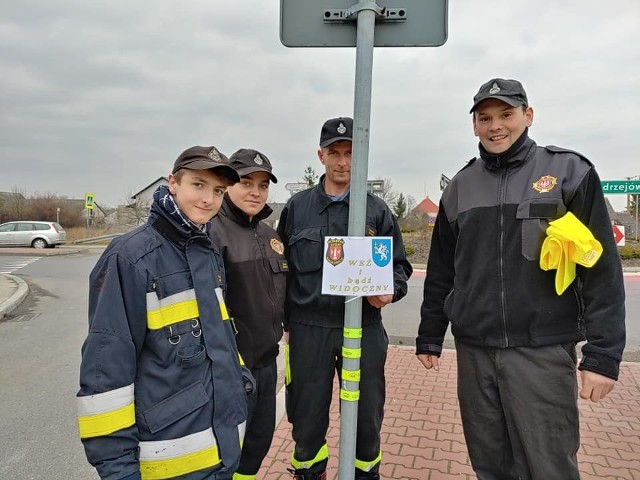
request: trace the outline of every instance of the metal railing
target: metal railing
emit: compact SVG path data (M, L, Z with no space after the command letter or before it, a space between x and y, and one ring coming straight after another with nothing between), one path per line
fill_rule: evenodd
M68 243L73 244L83 244L100 242L100 241L113 239L114 238L123 234L124 233L115 233L111 234L95 237L80 239L74 240Z

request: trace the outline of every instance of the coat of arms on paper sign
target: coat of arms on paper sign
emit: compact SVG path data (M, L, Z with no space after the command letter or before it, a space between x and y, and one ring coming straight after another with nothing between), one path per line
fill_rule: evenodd
M332 265L335 266L339 265L344 259L344 251L343 246L345 242L343 239L333 239L329 238L327 241L328 245L326 256L327 261Z
M390 262L391 258L390 252L391 252L391 239L377 239L372 242L372 257L375 264L380 267L384 267Z

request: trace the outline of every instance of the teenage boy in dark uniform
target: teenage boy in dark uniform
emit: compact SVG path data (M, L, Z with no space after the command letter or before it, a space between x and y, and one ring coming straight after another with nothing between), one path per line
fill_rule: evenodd
M326 441L334 374L341 375L344 316L344 297L321 294L322 280L323 248L326 236L344 236L348 235L349 196L353 121L348 116L327 120L321 130L318 158L325 168L318 185L295 195L289 200L281 215L278 232L283 240L290 270L288 281L286 310L289 345L290 382L287 387L287 412L293 427L292 435L296 445L292 458L294 480L325 480L329 453ZM405 297L412 268L405 256L401 232L388 206L378 197L368 193L366 209L366 234L372 236L393 236L394 294L369 297L362 301L362 318L360 398L358 408L355 476L357 480L378 479L381 457L380 440L385 394L384 368L388 344L387 336L381 321L381 307Z
M89 332L82 348L79 391L77 397L80 436L88 459L102 479L117 480L163 479L230 480L239 462L247 412L247 393L253 390L253 379L240 362L233 329L223 299L225 280L222 258L209 237L210 220L218 212L227 187L240 179L226 157L214 147L195 146L184 151L176 160L166 186L161 186L154 192L148 223L113 240L99 259L90 276L89 301Z
M459 172L444 191L434 229L427 269L417 346L418 358L427 369L438 367L444 336L450 321L456 342L458 369L458 392L462 421L471 462L479 480L510 479L546 480L550 479L577 480L579 476L576 453L579 447L579 429L576 342L588 340L582 349L580 397L598 402L614 388L625 343L624 289L622 271L598 175L590 161L578 153L554 146L540 147L527 135L535 115L520 81L497 78L483 84L476 95L471 109L474 133L480 139L480 155ZM545 258L544 240L549 224L575 216L602 245L602 255L592 268L577 266L575 279L543 269L540 260ZM570 238L582 229L574 229Z
M231 165L241 177L239 182L227 189L221 209L212 222L212 237L224 259L228 285L226 300L237 330L238 350L257 381L257 392L250 398L247 425L240 464L233 480L255 480L262 462L269 450L275 428L277 371L276 360L283 331L287 263L284 254L284 246L275 230L262 221L273 212L267 204L270 182L276 183L277 179L267 156L253 149L240 149L230 157Z

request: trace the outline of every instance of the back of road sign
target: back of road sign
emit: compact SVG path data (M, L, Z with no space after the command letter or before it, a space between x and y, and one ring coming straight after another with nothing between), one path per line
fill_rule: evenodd
M358 0L280 0L280 39L284 46L291 47L356 47L356 22L338 22L326 21L330 11L346 10L358 4ZM379 0L378 6L397 10L403 21L381 22L376 24L374 46L379 47L434 47L443 45L447 38L447 26L448 0Z

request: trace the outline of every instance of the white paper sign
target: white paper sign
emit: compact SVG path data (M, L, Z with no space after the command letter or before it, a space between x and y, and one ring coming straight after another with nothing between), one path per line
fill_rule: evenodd
M394 294L393 273L393 237L359 237L329 236L325 238L322 284L322 294L345 296L365 296Z

